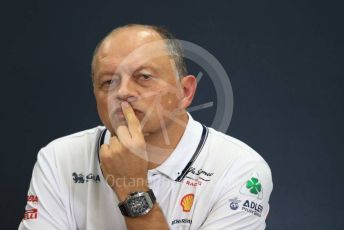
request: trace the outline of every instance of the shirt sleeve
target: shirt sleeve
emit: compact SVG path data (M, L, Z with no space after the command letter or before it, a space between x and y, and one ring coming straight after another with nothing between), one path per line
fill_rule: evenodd
M71 228L68 225L67 216L62 197L61 186L57 174L57 170L55 166L53 154L50 155L42 149L38 154L36 163L34 167L29 189L28 192L24 216L19 226L19 230L66 230Z
M212 230L221 229L236 230L240 229L249 230L260 230L265 229L266 225L265 221L269 211L269 198L273 188L271 172L269 167L264 160L248 162L244 160L240 160L226 173L218 188L216 188L220 191L218 198L205 221L202 225L200 229L205 230L211 229Z

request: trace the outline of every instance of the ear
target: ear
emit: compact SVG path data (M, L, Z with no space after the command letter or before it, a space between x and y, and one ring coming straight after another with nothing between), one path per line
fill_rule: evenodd
M181 80L181 84L183 92L183 96L181 102L181 104L182 108L186 109L191 104L196 90L197 84L197 80L195 76L191 75L186 75L188 76L184 76Z

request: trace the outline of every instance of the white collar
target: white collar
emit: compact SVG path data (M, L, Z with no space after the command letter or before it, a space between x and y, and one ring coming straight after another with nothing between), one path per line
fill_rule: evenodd
M154 169L167 176L173 180L176 180L180 176L194 154L200 141L202 134L202 126L198 121L193 120L192 116L188 112L188 122L184 132L179 142L174 150L166 160L159 166Z

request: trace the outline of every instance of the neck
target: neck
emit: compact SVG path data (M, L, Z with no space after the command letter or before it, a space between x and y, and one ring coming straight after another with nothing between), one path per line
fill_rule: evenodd
M176 147L185 131L188 121L188 116L186 112L176 117L174 121L173 121L165 127L154 133L152 133L148 136L144 137L147 145L148 161L149 161L148 166L149 169L155 168L161 164L169 157Z

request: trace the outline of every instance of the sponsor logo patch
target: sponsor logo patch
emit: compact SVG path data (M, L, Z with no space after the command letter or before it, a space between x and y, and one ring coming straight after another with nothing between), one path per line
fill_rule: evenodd
M36 203L38 203L39 199L38 200L38 196L34 195L27 195L27 202Z
M190 167L187 172L187 174L186 178L192 179L193 180L197 180L210 181L210 177L215 173L211 173L206 171L202 169L198 169L198 170L194 167ZM188 176L188 175L192 174L192 177ZM194 177L197 176L196 178Z
M190 219L176 219L172 221L171 224L171 225L180 224L191 224L192 222L192 220Z
M252 201L246 200L243 205L242 207L242 211L243 210L256 216L261 217L262 212L263 210L263 206L257 203Z
M195 187L197 186L201 186L202 185L202 181L196 180L186 180L186 183L184 184Z
M34 208L32 209L26 210L24 214L23 220L36 219L37 219L38 215L38 209Z
M188 194L184 196L183 197L180 202L181 207L182 205L183 212L189 212L191 209L193 204L194 198L194 194Z
M236 197L234 198L229 200L230 202L230 208L233 210L237 210L239 207L239 203L242 201L240 200Z
M260 200L263 199L263 188L261 182L257 173L254 173L245 183L241 188L240 191L241 195L242 194L260 199Z
M73 172L72 175L74 183L83 183L87 182L86 183L90 181L95 182L100 182L100 178L99 175L98 175L91 173L87 174L89 175L84 176L84 175L80 173L81 174L77 174L76 172Z

